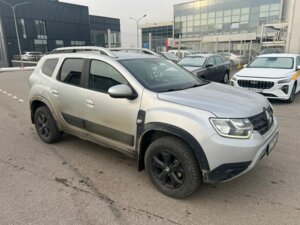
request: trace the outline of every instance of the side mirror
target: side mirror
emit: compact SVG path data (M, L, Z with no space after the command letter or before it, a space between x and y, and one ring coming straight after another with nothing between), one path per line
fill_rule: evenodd
M248 64L246 64L242 66L244 67L242 68L246 68L248 65Z
M112 86L114 87L109 88L108 93L112 98L122 98L135 99L137 96L128 85L124 84L119 84L121 85Z
M300 66L298 65L296 68L297 72L298 71L300 70Z
M209 68L215 66L212 64L206 64L206 66L204 67Z

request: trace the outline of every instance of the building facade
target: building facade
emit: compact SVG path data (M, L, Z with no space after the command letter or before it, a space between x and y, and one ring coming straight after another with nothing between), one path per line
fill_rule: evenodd
M117 32L120 32L120 23L118 19L90 16L88 7L79 5L64 3L53 0L26 0L31 4L21 5L16 8L16 13L17 23L22 51L30 51L49 52L55 48L67 46L96 45L105 46L105 41L101 42L95 37L92 42L91 36L98 32L104 32L108 27ZM11 60L17 55L19 55L17 40L13 17L13 13L11 8L5 4L0 2L0 66L10 65ZM17 4L21 1L9 0L4 0L12 4ZM115 38L116 42L121 40ZM111 26L109 23L113 23Z
M142 46L145 48L149 48L152 50L160 52L162 51L166 51L168 47L168 40L173 37L173 23L171 22L163 22L159 23L155 23L140 25L139 28L141 28L142 32Z
M121 45L120 23L120 19L98 16L90 16L91 41L92 46L93 45L105 47L120 47ZM107 37L110 36L110 39Z
M288 25L293 3L297 0L204 0L200 0L181 4L174 5L174 36L176 44L181 36L181 42L183 46L202 52L235 51L258 51L263 47L278 47L285 48L288 38Z

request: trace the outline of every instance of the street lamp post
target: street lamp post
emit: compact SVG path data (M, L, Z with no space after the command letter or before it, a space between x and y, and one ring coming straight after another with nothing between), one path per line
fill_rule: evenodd
M139 31L138 33L139 29L139 24L140 20L141 20L147 16L146 14L142 16L142 17L138 19L132 18L134 17L129 17L129 19L131 19L135 21L136 22L137 30L137 49L139 46Z
M30 4L30 2L25 2L13 5L3 0L0 0L0 2L4 3L5 4L11 8L13 12L14 21L15 27L17 38L18 47L20 59L21 61L21 67L24 67L23 63L21 47L20 42L18 29L17 25L17 21L15 12L15 8L22 5Z

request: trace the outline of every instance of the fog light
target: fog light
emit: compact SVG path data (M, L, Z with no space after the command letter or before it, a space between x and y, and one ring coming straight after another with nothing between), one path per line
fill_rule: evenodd
M289 88L289 86L287 85L284 86L280 89L286 94L288 94Z

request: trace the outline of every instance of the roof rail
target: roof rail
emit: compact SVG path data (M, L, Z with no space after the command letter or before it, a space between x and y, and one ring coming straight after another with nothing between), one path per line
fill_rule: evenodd
M146 48L109 48L110 51L123 51L127 52L134 51L139 53L148 54L161 57L162 56L157 53Z
M68 53L85 52L97 52L99 51L101 55L106 55L114 58L118 57L109 50L109 49L101 47L93 46L74 46L72 47L67 47L57 48L53 50L50 54Z

